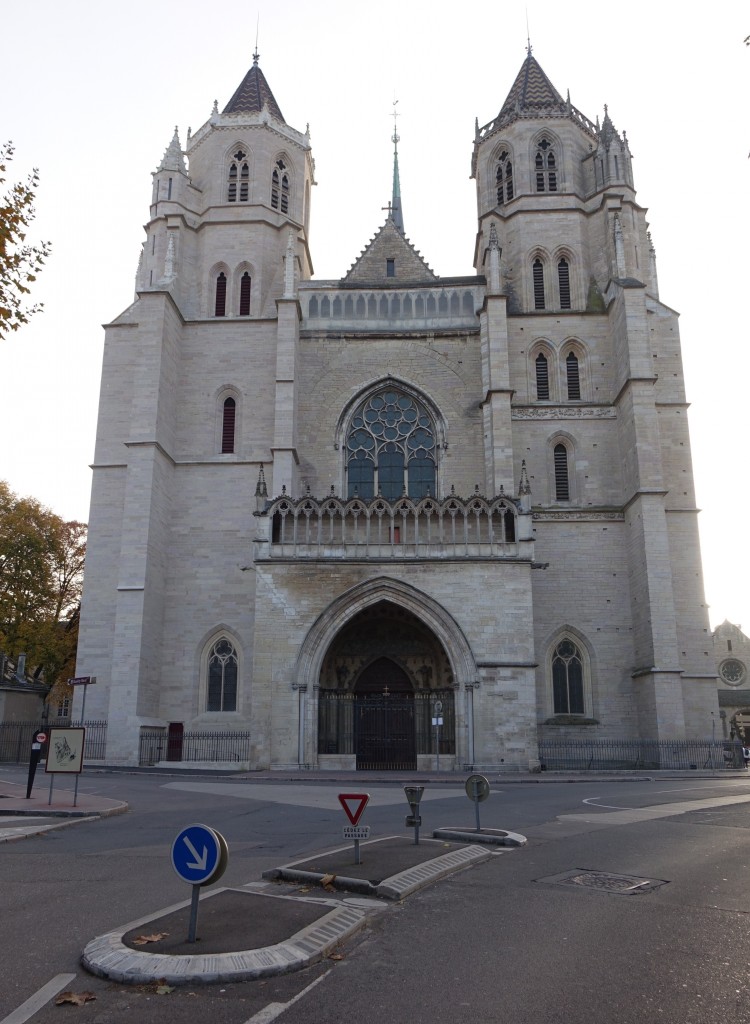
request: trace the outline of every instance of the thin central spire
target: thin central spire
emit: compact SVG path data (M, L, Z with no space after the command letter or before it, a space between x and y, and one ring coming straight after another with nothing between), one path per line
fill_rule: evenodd
M394 147L394 159L392 193L391 208L391 217L395 225L403 232L404 226L401 204L401 197L397 146L400 138L397 132L397 119L399 115L396 109L398 100L394 100L393 105L394 130L392 140Z

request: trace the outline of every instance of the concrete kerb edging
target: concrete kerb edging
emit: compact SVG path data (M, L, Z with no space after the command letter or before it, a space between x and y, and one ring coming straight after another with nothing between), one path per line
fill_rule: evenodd
M478 832L469 828L453 827L444 827L433 831L432 836L436 839L448 839L466 842L513 847L518 847L527 844L527 838L520 834L499 830L486 830Z
M92 940L85 948L81 958L82 965L92 974L124 984L142 984L164 979L169 985L227 983L253 980L297 971L320 960L340 942L355 932L365 921L367 912L349 906L335 905L328 914L297 932L284 942L262 948L219 954L171 955L136 951L125 945L121 939L128 932L190 905L190 901L185 901ZM232 890L225 887L214 890L204 898ZM266 898L301 900L300 897L280 897L270 896ZM305 902L321 903L320 898Z
M8 808L0 805L0 816L27 817L51 817L77 820L108 817L126 813L129 809L129 805L125 802L119 802L116 806L100 809L65 810L45 807L32 810L28 809Z
M492 856L492 852L478 846L470 845L421 863L389 877L376 884L362 878L355 878L337 874L329 882L334 888L391 900L399 900L430 883L467 866L487 860ZM303 870L296 865L309 862L310 857L263 872L263 879L274 881L279 880L320 884L326 873ZM335 848L320 855L339 853L349 846ZM370 842L378 842L392 837L383 837ZM364 841L363 847L370 845Z

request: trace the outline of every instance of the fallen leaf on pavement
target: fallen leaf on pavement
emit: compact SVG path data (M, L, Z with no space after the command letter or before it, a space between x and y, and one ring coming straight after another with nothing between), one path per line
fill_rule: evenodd
M340 961L344 959L344 954L335 953L331 954L328 958L335 961Z
M149 935L142 935L133 939L133 945L142 945L159 941L170 933L164 932L160 933L156 933Z
M156 994L161 995L168 994L174 991L174 986L170 986L166 984L161 984L156 987Z
M67 991L60 994L56 999L55 1004L62 1005L67 1003L78 1006L84 1005L85 1003L96 999L95 993L88 991L77 993L71 991Z
M331 892L335 891L335 887L332 884L336 877L336 874L325 874L321 877L320 882L321 886L328 891Z

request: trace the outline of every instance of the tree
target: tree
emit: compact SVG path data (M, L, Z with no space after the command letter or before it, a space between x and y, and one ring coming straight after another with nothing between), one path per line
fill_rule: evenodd
M27 666L43 676L50 686L73 675L77 640L78 609L80 604L86 543L86 526L78 522L66 522L35 499L18 497L0 480L0 650L14 660L21 651L27 653Z
M35 217L34 200L39 180L38 169L33 169L26 181L14 184L0 199L0 339L28 322L31 316L42 308L42 304L26 305L26 298L30 293L30 288L50 251L50 243L43 242L36 246L25 244L26 230ZM0 186L5 185L8 166L13 159L14 147L10 141L0 147Z

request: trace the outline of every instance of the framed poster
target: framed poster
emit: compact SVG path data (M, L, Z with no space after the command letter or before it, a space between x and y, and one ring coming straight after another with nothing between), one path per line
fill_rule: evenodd
M83 756L85 737L85 728L51 727L49 731L49 737L48 750L45 769L47 773L57 773L80 774L83 767Z

